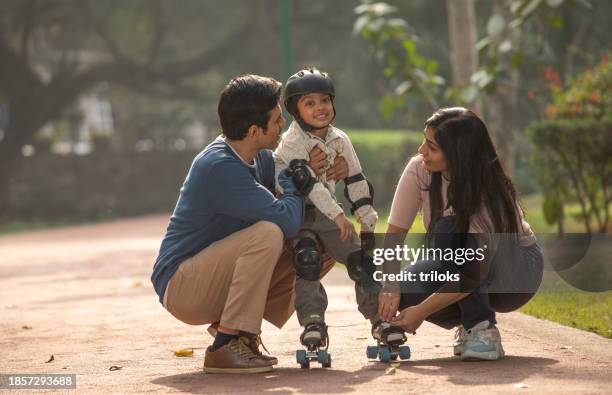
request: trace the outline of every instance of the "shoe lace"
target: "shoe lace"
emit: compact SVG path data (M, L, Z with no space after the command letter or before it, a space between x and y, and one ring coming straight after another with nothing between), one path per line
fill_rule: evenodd
M455 341L460 341L464 340L465 335L465 331L463 327L464 326L458 326L456 329L454 336Z
M257 336L253 336L252 340L254 345L254 349L258 351L261 355L261 353L259 350L259 346L261 346L265 351L265 352L269 354L270 353L263 342L260 335L255 335Z
M243 339L245 343L249 346L254 355L258 355L258 356L262 355L261 351L259 350L259 346L262 346L266 353L270 353L269 351L264 344L262 340L260 335L251 335L249 336L244 336Z
M251 358L256 357L256 356L251 349L244 341L242 338L238 338L238 340L234 342L230 345L230 349L238 354L240 357L245 358Z

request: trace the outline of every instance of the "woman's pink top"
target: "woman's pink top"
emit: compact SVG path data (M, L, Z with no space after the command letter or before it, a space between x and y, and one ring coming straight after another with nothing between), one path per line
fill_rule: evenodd
M430 183L431 175L423 166L423 155L417 155L411 159L405 168L396 189L388 222L392 225L405 229L410 229L418 212L422 210L423 218L423 225L427 230L430 220L430 203L427 189ZM489 234L496 232L484 205L479 212L472 216L468 233L480 233ZM536 239L529 225L524 219L522 210L517 206L517 210L520 218L517 218L519 233L519 242L521 246L529 246L535 243ZM446 207L449 181L442 177L442 191L443 207ZM444 211L443 216L454 214L450 208Z

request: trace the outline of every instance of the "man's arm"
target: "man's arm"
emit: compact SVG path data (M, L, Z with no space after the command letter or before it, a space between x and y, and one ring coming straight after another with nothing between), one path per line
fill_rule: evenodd
M299 140L297 136L287 136L295 138L286 138L274 153L277 174L284 168L288 166L291 161L295 159L309 160L309 154L306 142ZM312 189L307 196L313 204L325 215L333 221L339 214L343 214L344 212L331 195L330 191L327 189L323 183L317 180ZM318 177L312 168L308 167L312 177Z
M227 161L216 164L209 174L210 185L214 185L215 189L212 204L215 212L241 219L247 222L253 223L263 220L277 224L282 230L286 237L291 237L297 234L302 225L304 212L304 198L295 194L284 194L277 199L270 191L258 182L242 164Z

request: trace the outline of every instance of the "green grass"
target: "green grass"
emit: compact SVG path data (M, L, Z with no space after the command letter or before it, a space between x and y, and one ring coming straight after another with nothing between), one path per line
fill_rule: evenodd
M519 310L522 312L540 318L557 322L564 325L593 332L608 338L612 338L612 292L592 293L575 290L567 292L540 292L526 305Z
M36 230L53 228L71 225L74 223L66 222L12 222L4 224L0 224L0 235L3 234L15 233Z
M382 130L360 129L353 130L345 130L354 144L366 144L370 146L375 147L382 145L393 145L400 144L406 140L416 144L420 144L423 137L422 132L405 130Z

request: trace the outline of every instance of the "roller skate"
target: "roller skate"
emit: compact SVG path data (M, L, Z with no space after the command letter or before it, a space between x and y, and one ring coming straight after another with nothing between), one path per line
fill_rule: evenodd
M367 358L372 359L378 359L382 362L389 362L392 360L397 360L398 356L402 360L410 359L410 347L401 345L407 341L403 328L393 326L388 322L379 321L372 325L372 337L377 340L377 346L368 346L366 352Z
M319 362L323 368L331 368L331 355L328 353L327 348L329 344L329 339L327 331L327 325L323 322L316 322L306 325L304 330L300 338L301 343L308 349L304 350L296 350L296 360L302 369L309 369L311 361Z

